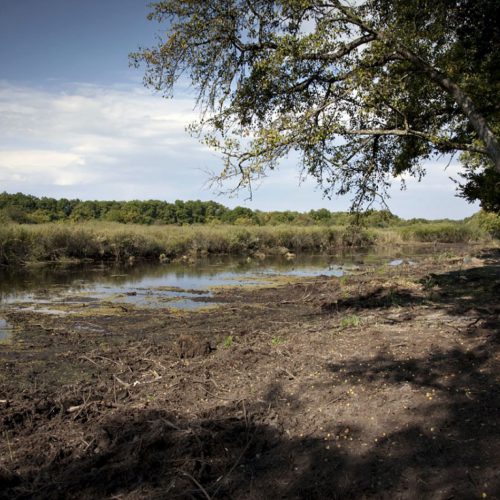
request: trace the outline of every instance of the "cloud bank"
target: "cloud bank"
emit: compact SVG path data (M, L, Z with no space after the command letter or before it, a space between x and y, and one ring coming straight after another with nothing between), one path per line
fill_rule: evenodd
M159 197L174 196L177 188L180 197L186 185L202 188L203 179L196 180L196 165L216 161L215 157L185 132L185 126L196 118L191 99L180 99L167 101L140 91L81 85L59 92L19 87L4 83L0 85L0 179L3 189L50 193L58 192L57 186L64 186L82 197Z
M66 197L86 199L161 199L171 201L178 199L214 199L230 206L241 204L265 210L306 210L323 207L333 210L349 209L349 198L323 200L312 179L300 183L298 170L292 158L284 162L280 170L271 174L254 193L253 202L245 202L245 192L237 199L216 196L206 188L207 170L218 171L222 162L216 156L185 131L186 126L198 117L191 98L163 99L137 87L107 87L84 84L67 85L57 91L18 85L11 82L0 82L0 191L15 192L19 191L40 196ZM454 186L448 177L455 176L459 168L455 162L445 171L446 161L426 165L428 174L421 184L409 178L407 191L399 192L396 182L389 205L392 211L404 217L459 218L469 215L478 209L454 197Z

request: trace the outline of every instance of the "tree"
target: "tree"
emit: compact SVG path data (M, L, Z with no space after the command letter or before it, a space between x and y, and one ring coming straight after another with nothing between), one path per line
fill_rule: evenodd
M157 46L140 50L130 56L135 65L146 64L145 84L170 97L179 78L187 78L197 90L202 119L191 130L201 134L206 143L223 154L224 168L218 177L219 181L236 181L235 188L251 187L253 181L262 177L292 151L300 152L302 174L314 176L327 196L355 191L354 206L384 195L390 180L405 172L418 177L423 175L422 161L436 155L467 153L478 176L491 172L500 173L499 104L500 35L496 22L500 17L500 2L496 0L371 0L351 2L336 0L166 0L153 3L149 18L164 24L166 31Z

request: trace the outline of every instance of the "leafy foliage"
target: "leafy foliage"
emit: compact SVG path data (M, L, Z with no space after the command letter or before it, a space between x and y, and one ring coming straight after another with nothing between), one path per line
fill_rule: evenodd
M354 207L382 198L391 179L405 173L419 177L423 174L422 161L438 155L465 151L474 158L481 172L500 171L500 149L496 135L500 127L498 102L500 38L495 20L500 17L500 3L495 0L372 0L350 4L336 0L219 0L195 1L164 0L153 3L151 17L166 28L156 47L142 49L131 56L133 63L146 65L145 84L170 97L179 78L189 80L198 92L203 117L191 130L202 135L206 143L223 154L224 168L216 180L229 184L229 189L249 188L288 155L299 153L302 174L315 177L326 196L355 192ZM468 189L467 198L481 198L482 191Z
M466 181L458 187L461 192L461 196L470 201L476 200L480 200L481 206L484 210L500 214L500 173L491 168L484 168L480 161L476 158L467 157L467 164L469 168L461 177Z
M301 213L296 211L266 212L238 206L230 209L221 204L211 201L185 201L177 200L172 203L157 200L135 201L87 201L49 198L45 197L39 198L21 193L10 194L0 192L0 221L24 224L36 224L59 221L81 222L96 220L129 224L170 224L181 225L204 224L265 225L291 224L298 225L348 225L356 219L353 215L345 212L331 212L326 209L312 210L306 213ZM399 223L401 219L387 211L368 211L363 216L363 223L375 227L386 227Z

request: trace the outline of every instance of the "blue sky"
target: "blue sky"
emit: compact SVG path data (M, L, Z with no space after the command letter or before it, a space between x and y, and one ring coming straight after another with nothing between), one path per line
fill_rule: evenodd
M178 199L214 199L229 206L242 205L264 210L309 210L323 207L333 210L347 210L350 203L349 197L324 200L311 179L300 182L298 170L292 160L284 161L279 170L263 181L250 201L243 192L236 198L221 196L209 188L207 171L218 171L221 163L218 157L185 132L185 126L197 118L193 95L185 90L171 100L166 100L142 87L142 72L128 67L128 53L140 46L150 45L161 26L146 20L148 0L0 0L0 191L30 193L38 196L75 197L82 199L160 199L171 201ZM390 209L401 217L462 218L475 212L478 208L455 196L455 188L449 177L456 177L460 167L455 161L445 170L447 159L426 164L428 175L419 183L411 179L407 181L407 190L402 192L396 181L388 202Z

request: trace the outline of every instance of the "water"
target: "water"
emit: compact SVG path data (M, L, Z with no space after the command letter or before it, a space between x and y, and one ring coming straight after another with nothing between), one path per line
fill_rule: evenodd
M137 307L169 307L179 309L192 309L215 306L214 302L202 300L213 297L213 287L258 285L272 280L275 276L316 276L321 274L341 276L344 272L338 265L333 265L326 256L301 256L292 262L280 257L263 261L220 257L202 259L192 265L180 264L141 264L130 266L93 265L64 267L54 266L0 274L0 300L3 305L15 306L20 310L51 314L66 314L68 307L85 303L91 306L106 301L114 303L132 304ZM64 305L64 310L56 307Z
M413 261L408 259L394 259L387 264L390 266L395 267L403 265L408 265L412 266L416 265L416 262Z
M11 336L13 331L13 327L6 320L2 318L0 318L0 343L7 341Z
M223 286L245 286L269 283L278 276L302 277L323 275L330 276L339 276L366 263L381 265L397 266L407 262L413 264L409 257L415 258L416 253L405 249L404 254L400 251L390 249L384 252L359 252L334 256L316 255L299 255L294 261L288 261L283 257L275 257L262 260L222 256L202 259L191 265L175 263L169 264L146 263L126 266L95 265L61 266L50 266L12 271L3 271L0 275L0 305L47 314L68 314L73 306L77 308L84 304L94 307L106 302L128 304L138 307L158 308L193 309L216 306L213 300L213 288Z

